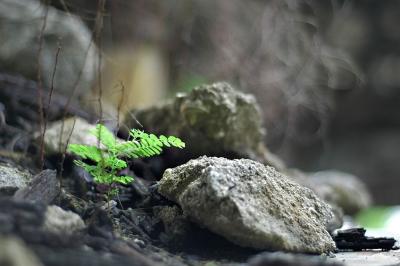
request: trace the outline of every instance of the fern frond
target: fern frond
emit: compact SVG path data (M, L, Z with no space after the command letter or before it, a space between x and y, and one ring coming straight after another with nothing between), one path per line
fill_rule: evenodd
M142 157L149 157L161 154L163 146L171 147L184 148L186 144L182 140L176 137L172 136L167 137L163 135L159 137L153 134L148 134L140 130L134 129L130 130L130 135L133 139L134 143L125 145L130 148L126 155L133 158Z
M116 144L116 139L114 135L108 128L101 124L97 124L95 128L90 131L99 141L109 149L113 149Z
M127 184L131 183L134 179L133 177L129 176L114 176L114 181L119 182L119 183L127 185Z
M117 158L117 157L112 156L110 157L104 157L104 161L103 162L105 167L111 168L113 170L119 170L123 169L127 167L127 163L123 160Z
M128 184L133 181L133 177L129 176L119 176L118 172L123 169L129 167L124 158L138 158L149 157L161 154L163 147L168 147L185 148L185 143L180 139L173 136L166 136L162 135L158 137L153 134L148 134L143 131L135 129L130 130L129 134L132 139L127 141L122 141L118 140L111 131L101 124L97 124L91 132L101 143L104 147L99 147L87 145L70 144L67 150L84 159L89 159L95 162L95 165L91 165L80 160L75 160L74 163L82 168L92 175L95 183L111 185L115 183ZM107 193L110 195L119 191L111 186Z
M102 158L101 150L98 148L94 146L78 144L70 144L68 147L68 151L71 152L80 157L83 159L89 159L96 162L100 162Z
M180 138L173 136L169 136L167 140L173 147L180 148L180 149L185 148L185 144Z
M96 183L102 183L109 184L113 181L108 179L107 180L107 176L105 173L104 169L103 169L98 165L90 165L79 160L74 160L74 162L76 165L81 167L91 175Z

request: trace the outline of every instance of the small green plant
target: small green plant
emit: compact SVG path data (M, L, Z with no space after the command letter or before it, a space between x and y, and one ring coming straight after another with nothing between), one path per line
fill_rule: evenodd
M81 167L91 174L96 184L101 184L105 185L109 188L107 192L107 197L118 193L117 189L112 187L118 183L129 184L135 179L131 176L119 175L119 172L128 167L126 159L150 157L161 154L163 147L175 147L181 149L185 147L185 143L177 137L171 136L167 137L163 135L158 137L153 134L149 134L137 129L130 130L130 140L125 141L117 139L103 124L98 124L90 133L94 135L99 142L97 146L77 144L69 144L68 150L82 159L80 160L73 160L75 164ZM94 164L89 164L81 160L90 160Z

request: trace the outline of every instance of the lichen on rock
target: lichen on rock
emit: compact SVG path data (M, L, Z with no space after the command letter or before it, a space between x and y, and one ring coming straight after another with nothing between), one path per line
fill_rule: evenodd
M167 198L178 203L189 218L196 223L216 233L241 246L259 249L281 250L295 252L323 253L335 250L335 245L327 230L327 226L334 217L330 207L319 199L312 191L293 182L272 168L251 160L245 159L230 160L222 158L204 156L172 169L167 169L159 183L158 191Z

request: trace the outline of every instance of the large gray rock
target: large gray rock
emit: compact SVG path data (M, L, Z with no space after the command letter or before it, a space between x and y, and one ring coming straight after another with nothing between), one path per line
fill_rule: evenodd
M281 171L296 182L312 190L323 200L333 206L342 209L345 214L353 215L362 209L368 207L371 203L371 197L364 183L356 176L346 173L334 170L328 170L311 173L305 173L297 169L285 169Z
M197 223L239 245L259 249L268 249L298 252L322 253L334 250L335 244L326 229L333 216L331 209L327 204L318 199L312 191L293 182L272 168L248 159L230 160L224 158L208 157L204 156L172 169L167 169L159 183L158 191L167 198L178 203L182 207L184 214Z
M52 7L48 7L46 26L42 37L43 41L40 60L40 70L42 75L43 85L49 88L51 85L52 75L56 59L56 54L59 41L61 48L58 58L57 69L55 76L54 83L55 89L68 95L72 90L82 68L83 70L80 80L79 86L76 90L76 95L87 93L95 76L95 71L98 59L98 53L94 44L91 44L91 33L80 19L70 14L67 14ZM37 62L39 46L38 39L40 35L46 11L46 7L39 1L35 0L0 0L0 35L2 40L0 44L0 67L9 71L20 73L35 80L37 76Z
M370 205L372 201L370 194L365 184L357 177L348 173L335 170L327 170L316 172L310 175L311 182L314 183L316 193L326 200L328 202L332 202L341 207L346 214L354 214Z
M221 82L208 85L204 85L194 88L189 94L178 94L172 101L152 108L141 110L135 113L135 119L129 116L126 122L129 127L137 127L137 119L150 131L162 134L175 135L185 140L187 144L187 150L191 153L193 158L203 155L231 157L243 157L258 160L282 168L283 164L278 158L268 152L263 142L265 131L262 125L260 110L254 95L243 93L232 88L228 83Z
M12 196L18 189L25 188L28 184L31 179L32 179L32 175L27 171L18 168L10 164L4 163L0 163L0 196Z

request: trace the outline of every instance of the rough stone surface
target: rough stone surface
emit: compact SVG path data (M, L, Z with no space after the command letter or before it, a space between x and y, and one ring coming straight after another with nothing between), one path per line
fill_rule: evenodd
M17 190L21 188L25 188L28 184L32 177L32 175L27 171L22 170L9 164L5 163L0 163L0 195L7 196L12 196Z
M400 266L400 250L394 250L387 252L383 252L375 250L375 251L348 252L340 252L336 254L334 258L328 258L329 261L340 262L344 264L344 266L357 266L361 265L366 266Z
M311 182L315 183L315 192L328 202L332 202L341 207L346 214L354 214L370 205L372 200L369 191L365 185L358 177L344 172L333 170L327 170L314 173L310 175Z
M332 251L335 245L326 228L333 216L331 209L327 204L318 199L312 191L293 182L272 168L247 159L233 160L222 158L204 156L172 169L167 169L159 183L159 192L169 199L178 203L182 208L185 215L195 222L239 245L261 249L267 249L299 252L322 253Z
M0 265L7 266L41 266L43 265L33 252L25 245L22 241L15 237L0 237Z
M85 225L83 221L80 216L70 211L66 211L57 206L53 205L47 208L45 215L44 228L49 231L54 233L61 234L73 234L78 232L84 229Z
M94 44L91 45L91 33L80 19L70 14L67 14L52 7L49 7L47 16L46 25L42 35L42 47L40 59L40 70L42 75L43 85L49 88L51 87L52 79L58 46L58 42L61 47L58 57L57 70L55 74L54 85L55 90L68 94L71 92L82 68L84 67L80 80L79 86L76 90L76 95L78 96L89 91L92 82L95 76L95 71L98 59L98 53ZM30 78L36 79L37 75L37 62L39 46L38 36L40 36L46 11L46 7L39 1L35 0L2 0L0 3L0 36L2 36L2 41L0 45L0 67L18 73L20 73Z
M25 188L21 188L14 193L14 199L20 200L24 200L36 202L41 202L45 204L49 204L55 201L59 194L61 190L60 186L60 182L57 178L56 174L57 174L55 170L46 169L41 172L33 178Z
M234 89L227 83L220 82L209 85L204 85L194 88L189 94L179 94L171 101L162 105L147 109L141 110L135 113L136 118L152 132L180 136L187 144L187 148L193 154L192 158L202 155L208 155L252 158L281 168L284 164L275 156L269 153L262 142L265 132L262 123L260 109L253 95L243 93ZM127 121L128 127L137 127L136 119L129 117Z

